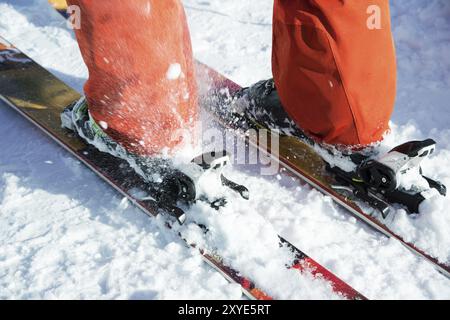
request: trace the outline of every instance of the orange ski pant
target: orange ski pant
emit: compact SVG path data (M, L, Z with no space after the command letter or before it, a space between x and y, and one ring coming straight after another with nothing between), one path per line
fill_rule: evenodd
M84 87L91 116L100 124L107 134L131 152L143 155L152 155L175 148L184 138L180 134L192 129L198 113L197 106L197 91L190 37L183 7L179 0L69 0L67 4L80 6L80 28L75 30L79 46L89 72L89 78Z
M273 49L272 66L274 79L284 108L296 123L308 134L325 143L347 145L366 145L379 140L387 130L395 99L396 77L395 55L390 22L388 0L275 0L273 27ZM190 37L182 5L179 0L144 0L120 1L68 0L69 4L79 6L81 10L81 27L76 33L81 52L89 71L89 78L84 88L91 115L105 130L107 134L133 152L145 155L157 154L166 148L170 150L177 146L182 139L177 133L179 129L192 128L198 114L197 93Z
M366 145L380 140L389 127L389 120L393 111L396 89L396 59L390 21L389 0L275 0L273 24L273 49L272 66L274 79L284 108L297 124L307 133L321 141L331 144L352 145Z

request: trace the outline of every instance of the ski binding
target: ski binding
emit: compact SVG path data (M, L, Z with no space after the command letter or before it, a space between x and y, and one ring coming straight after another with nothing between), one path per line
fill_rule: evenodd
M423 141L413 141L405 143L393 149L379 159L367 159L362 162L354 172L347 172L337 167L332 167L328 164L326 169L334 174L338 183L332 186L335 191L342 193L349 193L355 198L364 202L381 213L382 217L386 219L391 211L391 204L396 203L402 205L412 214L419 213L420 204L425 200L430 197L430 190L435 189L442 196L446 196L446 187L441 183L423 175L420 165L423 160L435 152L436 143L433 139L428 139ZM420 187L414 186L407 190L403 188L402 181L405 176L412 173L422 178L426 181L428 189L422 191Z
M230 180L223 175L223 168L231 162L229 154L225 151L217 152L214 151L205 153L193 159L190 163L180 167L171 174L164 178L158 191L157 202L159 206L164 208L182 224L186 221L186 216L185 211L178 207L179 202L189 205L198 201L204 201L209 203L213 209L218 209L226 205L226 198L221 198L211 201L204 196L197 188L198 182L203 175L208 174L212 175L219 180L221 184L238 193L245 199L249 200L249 192L247 188Z

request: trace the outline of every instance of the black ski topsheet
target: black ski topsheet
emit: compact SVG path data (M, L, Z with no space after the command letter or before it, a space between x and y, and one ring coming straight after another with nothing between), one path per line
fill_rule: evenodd
M60 114L64 108L80 98L80 94L65 84L5 40L0 37L0 99L41 129L62 146L147 214L151 216L157 216L162 211L152 202L139 200L130 193L131 189L139 188L143 190L147 190L145 183L125 161L99 151L95 148L87 144L74 133L61 128ZM293 253L293 260L285 265L290 268L294 268L325 280L330 283L332 290L337 294L348 299L366 299L366 298L298 249L280 237L280 245L288 247ZM226 279L240 285L245 295L252 299L272 299L272 297L262 290L253 282L231 267L224 264L222 258L214 253L198 248L204 260L223 275ZM204 65L198 64L198 73L203 75L216 72Z
M207 100L203 102L203 108L209 112L223 127L230 129L242 137L261 152L266 154L276 161L289 172L323 193L329 196L336 202L358 218L386 236L396 239L407 248L417 255L430 263L445 276L450 278L450 262L441 262L436 258L411 243L406 241L400 236L387 227L383 222L383 217L374 210L373 214L368 213L365 204L351 200L333 189L332 185L339 184L334 177L326 168L327 164L307 142L293 136L283 135L273 132L269 134L278 135L279 145L279 150L271 149L269 137L262 147L254 134L248 134L247 129L262 128L266 127L250 119L241 120L229 110L230 104L230 96L242 87L212 69L200 67L196 69L207 73L198 77L209 78L214 84L209 87L210 92L203 95ZM247 127L242 126L244 121Z

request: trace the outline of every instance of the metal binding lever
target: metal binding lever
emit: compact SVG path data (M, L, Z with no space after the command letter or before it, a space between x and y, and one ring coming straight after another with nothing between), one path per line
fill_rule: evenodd
M190 169L189 172L184 171L194 180L197 180L200 176L206 173L211 172L215 174L220 180L223 186L227 187L234 191L239 193L241 197L247 200L249 199L249 190L244 186L236 183L230 180L224 176L222 172L224 167L225 167L231 163L230 155L224 150L218 152L214 151L205 153L193 159L192 162L198 165L198 168L187 167Z
M157 204L168 212L172 216L176 218L181 225L186 221L186 215L184 211L177 206L179 202L189 205L197 201L203 201L208 203L215 209L225 206L227 202L225 197L220 197L213 200L208 199L198 188L198 183L203 175L210 174L217 179L223 185L240 194L245 199L249 199L249 192L247 188L227 179L222 173L222 169L231 162L228 154L225 150L220 152L211 152L205 153L193 159L190 163L180 166L165 176L156 191L157 197Z

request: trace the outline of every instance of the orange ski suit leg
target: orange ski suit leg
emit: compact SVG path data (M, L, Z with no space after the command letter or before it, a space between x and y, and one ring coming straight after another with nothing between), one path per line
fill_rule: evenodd
M396 87L396 59L390 21L389 0L275 0L273 27L273 51L272 64L274 79L281 101L285 109L302 130L319 140L326 143L350 146L365 145L381 140L388 128L395 101Z
M165 150L173 150L181 141L180 130L192 130L198 114L197 103L197 91L190 37L183 7L179 0L135 0L131 1L115 0L69 0L69 5L79 5L81 27L76 33L81 53L89 71L89 78L84 88L88 103L90 114L109 136L124 146L128 151L143 155L155 155Z

